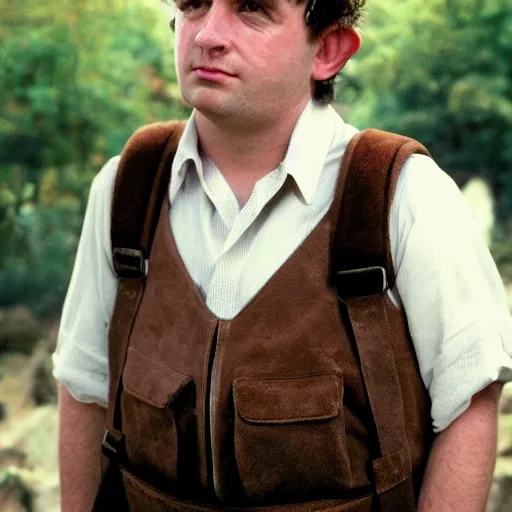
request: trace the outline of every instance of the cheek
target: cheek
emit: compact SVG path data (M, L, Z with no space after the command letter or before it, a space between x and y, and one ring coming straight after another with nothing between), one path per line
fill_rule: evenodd
M272 42L270 50L270 54L273 59L278 58L288 62L301 62L310 58L313 53L311 45L307 43L303 29L294 28L296 30L290 29L286 33L282 33L277 41Z
M270 47L266 48L266 54L264 58L268 65L277 73L292 81L301 78L306 74L309 75L310 73L315 53L311 46L306 44L301 34L290 34L271 43Z
M183 18L183 16L178 12L176 17L174 46L174 53L176 65L177 67L181 68L187 56L190 52L190 39L193 39L193 34L191 34L191 28Z

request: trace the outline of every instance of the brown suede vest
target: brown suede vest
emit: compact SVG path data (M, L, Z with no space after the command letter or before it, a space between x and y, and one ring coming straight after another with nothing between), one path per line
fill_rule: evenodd
M124 508L137 511L276 510L329 511L414 510L413 482L416 496L430 442L429 400L422 381L404 315L389 301L386 291L361 297L351 286L352 273L348 272L345 297L338 297L333 281L334 260L355 235L360 248L372 242L384 246L384 269L389 273L390 254L386 228L382 241L365 238L364 226L346 233L347 222L338 220L355 213L349 206L372 198L370 191L356 191L347 199L343 193L350 184L350 158L353 154L353 143L341 170L332 206L316 228L237 316L230 321L217 319L205 305L177 250L169 224L169 205L165 195L150 242L147 279L122 278L110 334L111 381L109 426L121 439L115 462L123 477L114 484L124 486ZM391 197L382 198L387 217L398 172L382 178ZM352 268L366 267L365 262L354 266L347 251L346 264ZM350 223L371 222L371 212ZM370 172L376 163L358 162ZM166 167L173 153L167 149ZM371 287L376 273L366 283ZM370 202L366 209L378 207Z

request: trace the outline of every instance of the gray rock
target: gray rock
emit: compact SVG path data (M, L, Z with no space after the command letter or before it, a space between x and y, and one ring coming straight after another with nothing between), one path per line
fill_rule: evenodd
M21 306L17 306L0 312L0 352L13 352L30 353L34 348L38 340L43 337L43 329L40 323L34 317L28 308Z
M33 508L33 498L32 493L19 476L11 471L0 471L0 509L4 512L32 512Z
M32 392L32 396L36 405L53 404L57 404L58 393L57 384L52 372L53 367L51 358L51 354L47 353L43 360L38 365L34 372Z
M512 477L504 477L494 483L490 498L488 507L486 512L510 512L512 509Z
M487 182L479 176L469 180L462 189L463 197L473 213L476 224L479 228L488 246L491 244L492 236L492 232L494 224L494 199L491 188Z
M508 395L510 396L505 396L501 399L500 404L500 413L505 415L512 414L512 395Z
M500 399L500 414L505 415L512 414L512 383L508 383L504 385Z
M12 509L13 511L34 512L58 512L59 508L58 436L58 411L56 405L47 405L39 407L25 409L19 412L16 416L0 426L0 436L2 443L6 448L1 454L6 467L4 481L11 481L8 494L10 502L14 503L15 497L23 507L28 503L28 507L19 509ZM16 483L17 494L13 491L13 482ZM6 510L0 500L0 511ZM0 469L0 483L2 480L2 470ZM0 456L0 467L4 465ZM29 496L30 502L26 502ZM22 494L20 489L25 490Z

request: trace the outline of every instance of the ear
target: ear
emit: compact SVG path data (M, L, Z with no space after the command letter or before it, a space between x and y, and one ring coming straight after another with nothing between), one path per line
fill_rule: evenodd
M318 47L312 67L311 80L326 80L334 76L344 67L346 63L359 49L361 45L361 38L354 28L344 29L338 26L331 26L325 30L317 43Z

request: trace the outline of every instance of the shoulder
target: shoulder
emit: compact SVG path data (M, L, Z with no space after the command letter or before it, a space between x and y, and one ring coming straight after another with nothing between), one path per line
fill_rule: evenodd
M91 197L99 196L111 200L120 159L120 155L117 155L106 162L96 176L95 176L91 185Z
M455 206L454 202L459 205L464 203L460 189L451 177L439 167L437 163L431 158L423 155L416 154L411 156L405 163L398 180L395 196L395 201L402 207L407 207L416 216L451 206Z
M90 245L99 244L103 249L107 255L108 262L110 259L110 238L111 216L112 200L117 171L120 158L121 157L117 156L112 158L105 164L94 178L91 185L81 236L82 243Z
M392 257L397 274L404 270L403 263L407 253L410 261L426 258L425 264L432 265L436 264L443 265L449 261L447 254L460 254L461 248L465 247L469 251L482 253L483 236L471 210L455 181L430 158L422 155L413 155L406 162L399 177L395 194L391 207L389 222ZM414 258L409 257L414 253Z
M464 198L460 189L451 177L439 167L433 159L423 155L412 155L406 162L399 177L396 190L391 209L391 220L397 228L406 228L414 224L419 224L425 229L429 228L440 233L448 231L455 226L459 229L464 226L473 229L475 221L472 211Z

